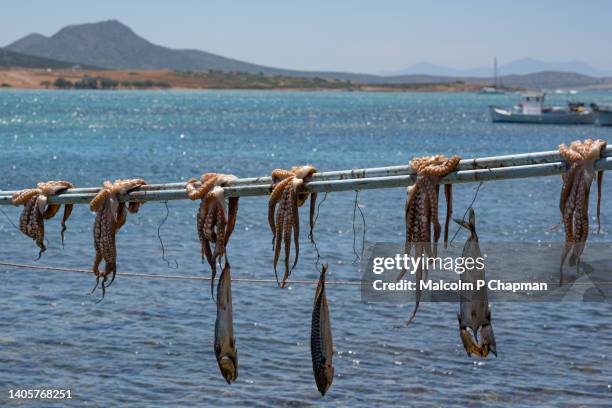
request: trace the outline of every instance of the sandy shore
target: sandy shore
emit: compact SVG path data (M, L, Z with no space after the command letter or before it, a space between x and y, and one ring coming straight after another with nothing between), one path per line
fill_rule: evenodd
M28 89L58 89L54 85L57 80L61 78L73 84L88 78L96 78L114 81L112 89L252 89L286 91L290 90L327 91L403 92L474 92L481 88L484 84L467 84L463 83L441 84L362 85L343 81L327 80L316 78L300 78L269 76L253 74L213 72L184 72L165 70L152 71L138 70L99 70L95 71L74 69L57 70L45 69L15 69L0 70L0 84L1 88Z

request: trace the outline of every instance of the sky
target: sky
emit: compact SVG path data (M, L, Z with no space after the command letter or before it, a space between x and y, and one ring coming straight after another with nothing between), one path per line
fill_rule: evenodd
M549 61L581 60L601 70L612 71L612 0L575 0L449 1L437 0L403 1L381 0L361 1L327 0L289 1L258 0L210 1L184 0L162 1L157 0L53 1L29 0L0 0L0 46L4 46L25 35L36 32L49 36L68 25L116 19L131 27L136 33L154 43L174 48L195 48L250 62L277 67L306 70L334 70L375 73L400 70L422 61L462 69L492 65L493 56L498 56L500 65L513 60L528 57Z

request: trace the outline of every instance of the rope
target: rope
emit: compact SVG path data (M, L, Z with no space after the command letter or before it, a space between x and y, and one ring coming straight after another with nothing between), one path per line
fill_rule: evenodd
M138 272L118 272L117 276L136 277L140 277L154 279L185 280L206 281L210 281L211 277L191 275L177 275L153 274ZM47 266L4 262L0 262L0 266L24 269L39 270L43 270L55 272L80 273L92 274L92 270L73 268ZM277 284L276 280L272 279L244 278L232 278L232 283L237 282L260 283L265 284L272 283ZM353 285L357 286L370 285L372 282L350 281L345 281L341 280L331 281L326 280L326 284L339 285ZM291 280L287 283L294 284L308 284L317 285L319 280Z

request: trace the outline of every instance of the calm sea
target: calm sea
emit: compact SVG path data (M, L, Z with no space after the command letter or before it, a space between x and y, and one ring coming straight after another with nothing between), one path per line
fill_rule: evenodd
M394 329L408 317L413 305L362 304L358 285L327 287L335 346L335 379L329 394L321 399L314 384L309 348L310 318L315 286L295 284L282 291L273 284L233 284L235 330L239 357L239 380L229 387L220 375L213 351L215 309L207 282L142 279L119 276L101 304L89 292L95 279L89 275L0 268L0 406L33 406L33 401L8 400L8 389L71 389L74 399L56 406L305 406L318 405L341 406L608 406L612 400L612 306L608 303L498 303L491 306L499 358L468 358L460 344L456 316L458 304L425 303L410 328ZM407 163L413 156L440 153L471 157L555 149L559 143L590 137L612 138L610 128L489 124L486 105L516 103L517 95L246 92L119 92L1 91L0 96L0 190L28 188L40 180L67 179L80 186L98 186L106 179L141 177L151 182L181 181L208 172L232 173L238 176L264 176L275 168L311 162L321 171ZM118 271L207 276L209 271L201 262L195 226L196 202L146 203L137 215L131 215L118 236ZM558 220L559 177L484 183L475 204L481 241L563 240L561 230L549 231ZM267 222L266 197L241 199L237 227L229 246L233 277L273 278L271 236ZM353 209L356 193L331 193L321 206L316 236L323 261L330 263L329 279L359 280L354 251ZM36 264L89 269L93 259L92 227L94 216L86 206L77 206L69 222L64 250L59 242L59 218L47 223L48 250ZM367 241L403 242L405 190L396 189L360 192L358 202L365 215ZM33 263L38 249L0 214L0 261ZM295 278L316 280L315 251L307 242L303 222L300 264L292 273ZM612 181L604 179L603 233L592 240L610 240ZM475 184L455 187L455 211L461 215L474 196ZM612 93L587 93L571 96L589 101L612 101ZM1 207L13 222L18 222L19 208ZM169 265L163 258L157 228L168 217L159 230ZM358 251L363 224L355 225Z

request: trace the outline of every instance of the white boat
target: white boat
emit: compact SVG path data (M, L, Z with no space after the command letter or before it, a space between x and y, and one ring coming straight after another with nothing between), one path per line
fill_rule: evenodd
M494 57L494 70L493 85L484 87L479 90L479 94L493 95L504 94L505 92L499 85L498 80L497 57Z
M479 90L479 94L504 94L505 92L495 87L484 87Z
M590 104L593 109L595 117L594 122L596 125L603 126L612 126L612 105L606 105Z
M567 107L544 107L545 93L533 92L524 94L519 104L510 109L506 109L490 105L489 109L492 122L543 124L575 125L580 124L593 124L594 116L592 109L585 108L584 103L569 103Z

